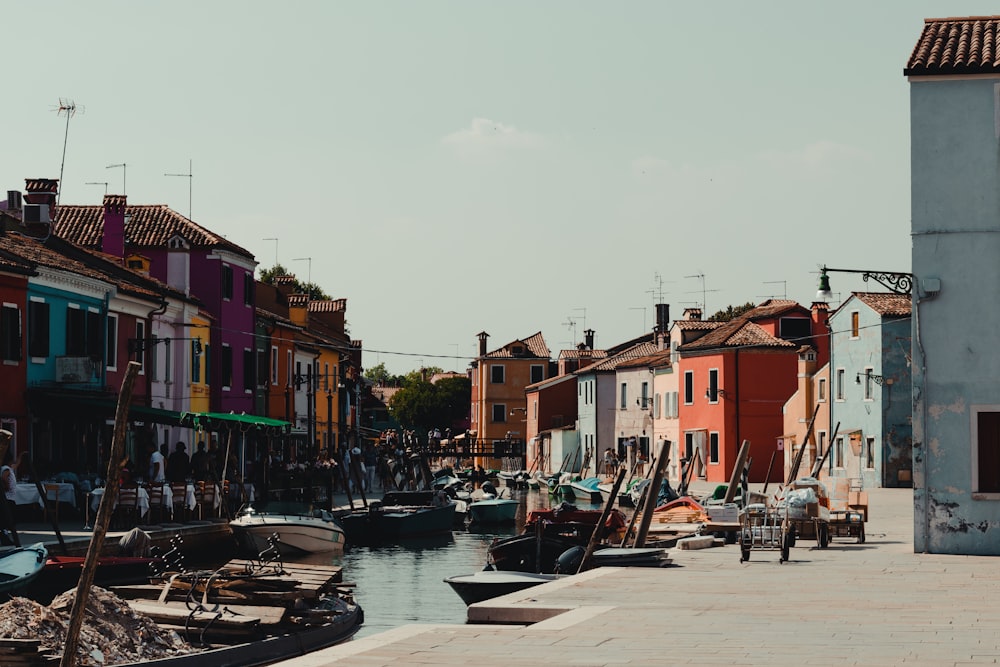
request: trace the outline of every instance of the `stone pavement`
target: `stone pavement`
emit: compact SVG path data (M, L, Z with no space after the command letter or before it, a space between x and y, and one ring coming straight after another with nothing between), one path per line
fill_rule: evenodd
M568 665L591 666L616 665L963 665L996 663L1000 657L1000 578L995 571L997 558L913 554L912 491L900 489L871 489L866 544L840 537L822 551L813 540L799 540L788 563L779 564L779 551L753 552L750 562L740 564L738 545L695 551L672 551L675 565L664 569L602 568L470 607L470 618L498 620L508 625L409 625L282 663L282 667L324 667L328 665Z

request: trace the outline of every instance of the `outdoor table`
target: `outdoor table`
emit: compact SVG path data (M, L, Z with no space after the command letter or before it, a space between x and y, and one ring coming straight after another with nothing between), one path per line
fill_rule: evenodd
M15 493L16 493L15 502L18 505L26 505L37 504L44 509L45 504L43 499L39 493L37 486L34 482L24 483L19 482L16 486ZM66 483L58 483L58 490L54 499L50 494L49 499L58 502L65 502L76 508L76 495L75 488L72 484ZM41 482L43 488L57 483L51 482Z

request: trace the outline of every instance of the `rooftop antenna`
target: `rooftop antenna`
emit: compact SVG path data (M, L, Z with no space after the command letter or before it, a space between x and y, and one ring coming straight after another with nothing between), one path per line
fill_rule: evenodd
M308 272L307 289L311 290L312 286L311 275L311 265L312 257L304 257L302 258L295 258L291 261L308 261ZM310 292L310 297L312 296Z
M90 185L103 185L104 187L104 193L106 197L108 189L109 183L107 182L88 182L85 184Z
M193 161L189 158L189 168L188 173L184 174L180 173L165 173L164 176L181 177L186 177L189 181L189 212L188 219L192 221L192 203L193 181L193 171L192 169Z
M783 284L783 289L782 298L787 300L787 281L783 280L776 280L774 281L763 281L763 284Z
M59 103L57 109L57 116L66 115L66 121L64 139L64 144L60 169L60 175L59 180L60 186L57 192L57 206L59 203L62 191L63 175L65 162L66 150L68 142L68 131L70 119L78 112L83 113L85 107L78 107L73 100L66 98L59 98Z
M673 281L665 281L659 272L654 272L654 281L656 284L654 288L645 292L657 299L656 304L663 303L664 293L662 289L664 282L675 282Z
M646 312L647 308L644 306L642 307L630 307L629 310L642 310L643 314L643 331L646 332Z
M586 311L587 311L586 307L580 307L578 308L574 308L573 310L574 312L581 311L583 312L582 319L582 323L585 330L586 330Z
M572 329L573 333L573 345L576 346L576 326L577 328L576 318L569 316L564 324L567 328Z
M126 163L121 163L117 164L111 164L106 166L106 169L117 168L123 168L123 185L122 194L125 195L126 193Z
M268 237L261 240L268 241L273 241L275 244L275 260L274 267L278 267L278 243L279 239L276 237Z
M702 295L703 297L701 305L703 311L707 311L705 303L705 274L701 272L697 274L686 275L685 278L695 278L700 279L702 287Z

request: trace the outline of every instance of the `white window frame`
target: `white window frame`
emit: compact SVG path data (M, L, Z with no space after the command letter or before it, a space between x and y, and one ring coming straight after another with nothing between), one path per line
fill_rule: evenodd
M708 380L707 399L710 404L717 404L719 401L719 368L710 368L708 372ZM712 389L714 385L715 390L713 393Z
M875 454L876 438L873 436L866 436L865 441L865 458L864 465L866 470L874 470L876 467L876 459Z
M272 366L270 370L270 377L272 386L277 386L278 382L278 368L279 350L277 346L271 346L271 362Z
M108 357L106 361L106 370L114 372L117 371L117 363L119 344L118 346L119 317L117 313L108 313L106 316L107 321L114 320L114 330L113 335L106 321L105 332L106 339L105 342L105 352Z
M682 390L685 398L684 405L694 405L694 371L688 370L684 372ZM687 388L690 381L691 390L689 395Z
M973 500L1000 500L1000 492L984 492L979 489L979 436L978 417L980 413L1000 413L1000 404L972 404L970 408L970 468L971 476L970 485Z
M491 423L507 423L507 417L508 413L506 404L498 403L492 404L491 413ZM502 409L499 411L503 418L502 420L498 420L495 418L498 413L498 408Z
M505 384L506 376L505 365L501 364L490 364L490 384ZM495 369L499 369L501 379L498 381L494 379L494 375Z
M869 366L864 368L864 400L870 402L874 401L874 393L873 384L874 386L873 374L874 368Z
M836 381L836 402L845 402L845 376L846 370L841 367L836 369L835 373Z
M827 402L828 390L827 382L827 378L823 377L824 378L818 378L817 391L817 402Z
M620 382L620 409L623 410L627 409L628 405L627 404L628 386L626 382Z
M710 431L708 435L708 441L707 441L709 465L719 465L721 457L720 455L721 443L719 431ZM715 454L713 460L712 447L712 441L714 437L715 443Z
M136 320L135 335L137 346L139 352L137 361L140 364L139 375L145 375L146 360L145 341L145 320Z

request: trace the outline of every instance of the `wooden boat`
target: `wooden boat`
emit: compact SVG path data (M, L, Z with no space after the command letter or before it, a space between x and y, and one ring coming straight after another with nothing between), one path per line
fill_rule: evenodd
M305 503L277 503L271 502L263 512L250 507L245 508L229 524L240 545L250 553L259 553L270 548L272 536L278 535L274 545L285 557L305 553L342 553L346 539L343 530L334 520L332 514L323 510L311 511Z
M487 523L514 523L517 511L520 506L520 502L512 499L494 498L485 498L485 499L472 502L469 506L469 513L472 523L480 524Z
M45 603L61 593L74 587L78 584L85 558L81 556L49 556L45 562L40 574L26 589L25 596ZM98 561L93 584L105 588L114 585L140 582L150 578L154 567L162 562L161 558L138 557L100 556Z
M382 506L429 506L434 504L436 497L440 498L438 491L429 490L421 491L392 491L385 493L381 501ZM454 527L464 527L468 516L469 494L465 491L460 491L453 486L443 489L455 506L455 510L453 522Z
M47 557L47 551L43 543L39 542L30 546L19 547L0 553L0 594L12 592L25 586L39 576L45 564Z
M601 482L601 478L597 477L590 477L574 481L570 483L575 497L578 501L584 502L597 503L602 503L602 495L601 491L598 487Z
M444 579L467 605L515 592L556 580L566 575L545 574L509 571L496 571L486 570L471 574L455 576Z
M376 502L370 503L368 510L357 510L344 515L339 519L344 530L349 544L367 544L389 542L401 539L447 533L451 531L454 524L456 505L454 501L449 500L438 505L386 505Z
M356 632L364 620L363 611L345 591L337 586L341 569L332 566L244 561L233 561L212 572L175 573L158 584L114 587L113 591L128 600L132 609L149 617L162 627L173 629L193 643L209 643L207 650L122 666L151 665L161 667L255 667L291 659L344 641Z

